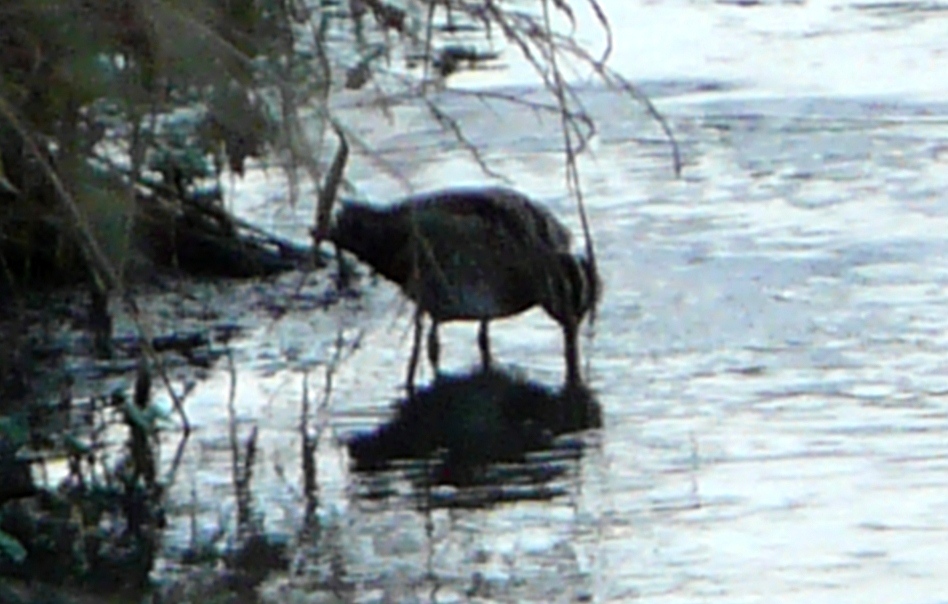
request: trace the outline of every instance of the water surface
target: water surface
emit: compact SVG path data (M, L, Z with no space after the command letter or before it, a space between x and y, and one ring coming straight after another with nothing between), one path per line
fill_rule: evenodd
M319 552L299 544L294 577L274 580L270 594L290 584L305 592L328 589L326 576L342 577L340 592L359 602L461 601L840 602L945 602L948 565L941 553L948 528L948 375L946 371L948 91L941 74L948 68L947 12L931 4L634 2L603 3L616 25L616 66L650 90L679 138L685 163L683 177L674 178L668 146L641 109L590 83L579 94L602 125L591 154L581 160L583 184L606 291L597 321L583 345L605 425L578 436L586 447L554 481L562 495L477 509L418 509L415 485L396 471L385 477L390 497L366 499L365 478L352 474L342 440L385 423L398 396L410 347L411 307L384 281L324 312L292 308L280 318L256 317L249 335L233 344L236 371L235 410L242 431L260 430L255 497L270 529L296 536L302 515L299 422L305 378L319 431L320 516L326 527ZM476 99L445 94L440 101L467 128L492 168L547 205L578 233L578 217L565 189L557 123L510 105L491 113ZM229 376L222 370L200 385L188 411L197 428L172 494L183 512L196 504L204 531L225 522L232 496L226 422ZM390 168L417 189L487 180L469 156L425 120L422 108L402 106L391 123L355 108L347 110ZM497 324L492 333L496 358L544 385L563 380L560 334L554 322L536 311ZM279 177L257 173L237 185L231 201L265 226L305 237L312 206L286 209ZM391 199L406 193L405 185L369 157L354 158L349 175L369 198ZM449 371L469 370L477 361L476 326L459 324L443 329L443 357ZM516 67L507 72L463 76L479 84L539 96ZM170 543L188 543L191 531L186 514L173 517ZM330 398L323 400L326 366L337 353Z

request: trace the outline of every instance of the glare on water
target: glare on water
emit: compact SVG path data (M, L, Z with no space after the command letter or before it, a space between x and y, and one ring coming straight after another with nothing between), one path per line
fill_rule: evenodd
M580 84L580 96L601 127L592 153L581 158L581 174L605 288L601 311L583 343L604 426L581 436L585 446L558 481L558 496L464 509L418 510L410 481L396 472L386 478L392 497L365 499L341 441L387 421L400 390L410 346L411 308L391 285L365 279L366 295L319 312L295 313L262 324L237 346L236 411L242 426L258 425L261 451L256 496L271 525L292 534L301 514L298 428L305 367L310 398L319 403L337 334L348 343L361 338L334 373L332 395L319 412L324 430L319 447L320 510L356 601L476 601L932 602L945 601L948 563L941 552L948 529L948 338L948 103L948 13L907 3L781 2L602 2L614 25L613 66L644 87L677 133L685 162L683 177L674 178L668 145L641 108L597 86ZM444 105L459 116L491 167L555 211L579 235L579 219L565 187L558 123L512 105L487 112L479 100L445 95ZM403 107L393 123L358 109L341 109L416 190L486 180L465 151L438 148L451 135L434 133L419 108ZM227 450L222 444L229 376L221 374L204 384L188 410L198 430L175 494L184 506L194 485L211 524L229 495ZM555 385L562 379L561 339L555 323L536 311L497 324L492 331L496 359L539 382ZM266 226L304 235L312 205L291 210L261 200L282 195L272 175L252 175L232 192L233 201ZM443 329L443 354L448 370L466 370L477 362L476 327L460 324ZM388 201L407 191L367 159L355 158L347 175L370 197ZM518 95L539 94L515 61L510 71L464 74L462 85L517 86ZM171 523L184 540L189 529L184 518Z

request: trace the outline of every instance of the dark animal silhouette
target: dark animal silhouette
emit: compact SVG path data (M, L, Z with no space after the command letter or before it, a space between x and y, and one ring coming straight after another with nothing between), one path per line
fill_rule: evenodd
M439 352L438 327L441 322L456 320L480 320L479 343L484 368L490 365L488 324L491 319L513 316L538 304L563 328L567 378L568 383L580 382L577 335L580 322L599 300L600 282L591 260L571 253L571 234L551 213L522 194L504 187L444 189L412 196L386 208L346 201L327 237L341 249L349 251L386 278L401 286L405 294L417 303L415 341L408 371L408 385L412 387L420 346L422 314L427 313L432 319L427 348L430 362L437 372Z

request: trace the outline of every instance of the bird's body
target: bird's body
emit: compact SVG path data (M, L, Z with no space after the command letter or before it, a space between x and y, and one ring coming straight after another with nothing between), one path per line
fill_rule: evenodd
M578 379L578 354L575 337L579 323L598 298L599 281L589 260L571 254L571 234L551 213L518 192L503 187L445 189L413 196L385 209L351 202L345 204L329 236L337 246L356 255L387 279L397 283L418 306L417 321L426 312L433 322L428 341L429 359L437 367L438 350L437 325L443 321L474 320L481 321L480 346L485 366L490 362L487 322L492 319L512 316L539 304L563 327L566 343L568 380ZM413 378L417 346L409 370L409 383Z

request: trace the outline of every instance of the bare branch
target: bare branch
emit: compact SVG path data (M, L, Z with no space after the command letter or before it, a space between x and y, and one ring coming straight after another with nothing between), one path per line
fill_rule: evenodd
M493 170L486 162L477 146L468 139L458 121L447 114L428 98L424 97L424 102L429 111L442 128L446 129L453 134L458 142L469 152L483 172L488 175L504 182L509 183L510 181L507 177Z

